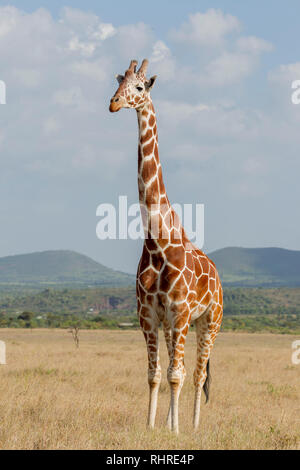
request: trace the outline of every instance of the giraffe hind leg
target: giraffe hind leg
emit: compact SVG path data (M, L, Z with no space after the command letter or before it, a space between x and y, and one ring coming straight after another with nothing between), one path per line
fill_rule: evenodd
M172 331L170 326L166 318L163 322L163 329L167 348L169 359L170 360L171 359L172 351ZM167 418L167 427L171 430L172 425L171 414L171 405L170 403Z
M197 358L196 367L194 373L195 398L194 401L194 411L193 422L195 431L198 428L200 419L200 413L201 393L203 388L207 402L209 398L210 375L209 368L209 360L211 351L217 334L220 328L220 322L215 320L222 317L222 306L216 303L213 303L207 312L195 321L196 328L197 342Z

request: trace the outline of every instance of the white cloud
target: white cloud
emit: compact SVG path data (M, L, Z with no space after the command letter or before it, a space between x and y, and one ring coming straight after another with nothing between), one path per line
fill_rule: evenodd
M245 77L249 75L252 70L254 66L254 63L251 56L240 53L236 53L224 52L221 56L210 62L206 67L206 72L203 77L203 80L213 85L221 86L238 82Z
M210 9L205 13L198 12L189 16L189 21L182 24L180 28L171 32L171 38L176 41L190 43L197 47L199 46L217 46L223 43L225 36L230 33L239 31L241 27L239 20L235 17L229 14L225 14L220 10Z
M249 158L244 162L243 167L245 173L251 175L258 176L265 173L267 171L266 167L266 163L263 156L260 157L262 158L252 157Z
M163 41L157 41L153 46L153 51L151 57L151 62L159 62L163 61L171 56L171 54L170 50L167 46Z
M75 51L75 52L79 51L82 55L89 57L92 56L95 51L96 47L96 44L92 42L80 42L78 37L74 36L74 37L70 39L68 46L69 46L70 51Z
M166 119L170 119L173 125L179 124L185 121L198 115L199 113L207 111L211 109L208 105L200 103L196 104L192 104L184 102L180 102L165 100L161 100L157 103L160 110L162 117Z
M39 70L35 69L22 68L12 69L12 74L16 80L16 81L20 83L20 85L29 88L34 88L38 86L40 82L40 80L41 74Z
M128 63L128 60L137 58L144 51L149 50L150 45L153 40L153 34L151 28L147 25L141 22L136 24L120 26L117 30L117 32L113 39L116 39L117 42L118 52Z
M95 166L96 154L95 149L88 144L84 144L81 150L76 155L73 159L72 162L73 166L78 169L90 169L94 167Z
M81 75L87 79L94 80L98 82L104 81L108 77L107 70L106 65L107 67L107 60L102 58L92 62L87 60L77 61L73 62L69 64L70 70L75 74Z
M281 65L275 70L271 72L270 72L269 76L270 80L274 82L281 83L291 82L295 80L300 79L300 62L295 62L297 63L285 64Z
M150 57L150 64L154 64L153 68L159 67L159 79L163 81L167 81L175 77L176 68L176 64L175 60L172 56L171 50L169 48L163 41L159 40L154 43L151 56Z
M210 141L213 137L215 147L217 141L221 143L232 139L236 142L244 142L252 139L258 136L258 131L262 123L262 117L257 113L251 113L235 105L230 106L219 104L210 105L202 103L197 103L193 104L189 103L163 100L157 103L159 110L159 117L163 125L165 132L173 135L176 130L176 139L173 146L177 146L179 141L180 143L186 145L188 139L195 143L201 139L201 145L205 145L206 140Z
M263 39L253 36L249 36L247 37L242 37L238 38L237 42L237 46L240 51L247 52L257 54L264 52L269 52L273 50L273 44Z
M61 127L60 123L58 121L55 117L51 116L45 120L45 121L43 125L43 131L46 136L51 136L51 135L56 133Z
M83 56L88 57L93 56L97 48L101 47L101 43L109 38L113 37L117 31L111 23L103 23L97 15L68 7L62 9L62 16L59 22L63 29L65 34L69 33L70 37L68 44L69 50L73 52L80 52Z
M199 12L189 16L189 21L184 23L176 30L171 31L170 38L176 43L182 43L186 49L190 44L189 55L191 56L190 65L179 66L175 73L177 81L183 83L187 81L209 88L232 85L240 83L251 74L259 62L259 58L262 53L270 52L273 46L269 41L253 36L239 36L242 25L236 17L224 13L220 10L211 9L204 13ZM165 55L168 61L166 46L162 44L157 47L157 51L152 55L153 59Z
M14 8L16 7L6 6L8 7L2 7L1 9L0 24L0 37L2 37L6 35L12 31L17 27L18 20L21 15L21 14L18 9Z
M71 7L64 7L61 12L59 23L67 26L73 29L85 31L89 33L91 28L95 28L99 23L99 17L95 14Z
M100 23L97 31L94 32L93 35L96 39L105 40L115 35L117 31L113 26L111 23Z
M72 88L64 90L59 90L55 92L53 98L53 102L62 106L77 106L81 103L83 98L82 95L82 91L80 87L72 87Z

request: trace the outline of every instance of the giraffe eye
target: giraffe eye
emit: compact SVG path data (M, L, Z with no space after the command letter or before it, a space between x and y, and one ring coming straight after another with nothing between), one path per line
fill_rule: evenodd
M139 92L143 91L143 88L139 86L136 86L136 88Z

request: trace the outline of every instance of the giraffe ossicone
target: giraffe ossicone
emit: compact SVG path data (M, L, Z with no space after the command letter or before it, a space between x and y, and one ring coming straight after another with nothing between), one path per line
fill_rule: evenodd
M201 392L203 388L207 402L209 395L209 358L216 337L221 325L223 310L223 294L220 279L215 265L203 252L190 242L178 217L171 205L167 196L159 157L156 116L150 95L156 76L147 80L146 75L148 62L145 58L137 71L137 61L133 60L124 75L117 75L119 86L110 103L110 112L116 112L123 108L134 108L137 112L139 133L138 156L138 187L145 238L142 255L138 266L136 286L138 318L146 340L148 356L148 380L150 392L148 415L148 426L154 427L159 386L161 379L161 369L159 359L158 329L162 323L169 356L168 378L171 396L167 424L171 430L178 433L178 404L180 392L186 375L184 364L184 349L186 338L191 322L195 322L197 341L197 359L194 374L195 395L194 406L194 429L199 426Z

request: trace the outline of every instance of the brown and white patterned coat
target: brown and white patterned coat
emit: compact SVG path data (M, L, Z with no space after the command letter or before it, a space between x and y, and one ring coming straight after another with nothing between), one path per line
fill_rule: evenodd
M195 396L194 409L194 428L199 425L201 391L203 387L208 400L209 380L208 369L210 353L221 324L223 311L223 297L221 283L214 263L200 250L189 241L177 215L169 202L163 180L161 164L159 159L156 116L149 92L153 86L156 76L147 81L145 77L148 61L144 60L139 70L136 71L137 61L132 61L124 76L118 75L119 88L111 100L110 111L115 112L123 108L133 108L137 111L139 131L138 160L138 178L139 198L145 234L143 251L138 268L136 288L139 321L146 340L148 355L148 379L150 390L148 421L150 427L154 427L159 386L161 379L161 369L159 361L158 328L162 323L169 355L168 379L170 386L171 398L167 424L173 430L178 433L178 400L186 374L184 364L184 349L186 338L191 322L195 322L197 338L197 361L194 373Z

